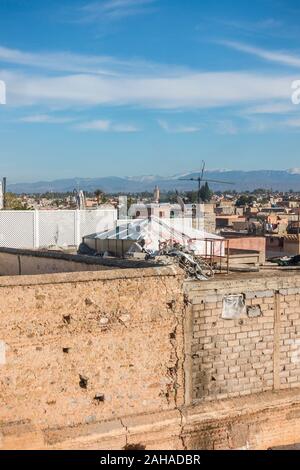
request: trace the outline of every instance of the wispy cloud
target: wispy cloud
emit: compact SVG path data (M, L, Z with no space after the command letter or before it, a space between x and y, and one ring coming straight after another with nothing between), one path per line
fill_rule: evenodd
M232 120L228 120L227 119L223 120L217 121L216 125L216 129L217 133L224 135L235 135L238 133L238 129L237 127Z
M6 87L5 83L1 80L0 81L0 105L6 103Z
M81 123L73 127L75 130L84 131L108 132L125 133L134 133L139 131L139 128L133 125L129 124L123 124L115 123L109 120L94 120L87 122Z
M166 121L164 120L159 120L157 121L160 127L165 131L169 133L196 133L200 131L201 131L201 126L195 125L172 125Z
M230 48L246 53L250 54L270 62L278 63L282 65L286 65L287 66L300 68L300 57L286 52L276 51L272 51L265 49L256 47L239 42L231 41L219 41L219 43Z
M111 21L116 21L131 16L146 14L152 12L151 5L157 1L155 0L108 0L104 1L100 1L90 2L86 4L79 9L80 15L79 22L88 22Z
M99 56L76 54L64 51L51 53L47 52L35 53L18 50L0 46L0 63L9 64L13 64L26 67L40 69L45 69L49 71L63 72L86 73L114 76L121 74L129 73L134 69L137 73L154 68L154 64L147 63L143 61L136 60L132 61L119 60L115 58L107 56Z
M74 121L74 118L68 117L59 117L53 116L46 114L37 114L33 115L25 116L19 119L20 122L36 124L48 123L49 124L61 124L68 123Z
M278 28L282 26L282 22L274 18L270 17L266 18L256 21L249 21L241 20L237 21L224 19L223 24L236 29L255 33L260 32L270 31L274 31L274 28Z
M286 121L285 120L285 124L290 127L293 128L299 128L300 130L300 119L290 119Z
M88 55L72 53L67 51L50 52L44 51L38 53L19 50L6 47L0 45L0 64L13 64L28 69L46 70L50 72L83 73L108 76L110 77L131 75L140 76L156 76L160 74L166 74L169 76L176 76L185 74L189 71L186 67L153 63L154 62L138 59L126 60L104 55Z
M159 125L162 129L168 133L176 134L180 134L184 133L188 134L193 133L197 133L204 130L213 130L215 133L224 135L228 134L231 135L235 135L238 133L238 129L232 120L228 119L213 119L215 120L210 119L206 121L200 125L184 125L180 124L173 125L166 121L161 119L157 121Z
M44 105L61 109L67 106L130 106L157 109L193 109L244 105L253 106L265 105L275 101L289 104L291 97L291 82L299 77L272 73L262 74L255 72L200 72L175 66L157 65L143 61L125 61L110 57L88 56L70 53L34 53L0 47L0 62L19 65L20 69L15 67L10 70L3 69L0 76L7 84L7 104L15 106L30 105ZM168 128L172 132L197 132L200 126L196 125L187 126L183 125L175 129Z
M126 105L160 109L210 108L250 103L254 101L261 102L267 102L271 100L290 100L291 92L291 83L296 78L291 76L261 75L256 73L220 72L187 74L173 77L164 76L156 77L105 77L86 74L67 75L56 77L47 77L39 75L18 74L14 72L2 71L1 76L7 83L7 103L14 105L47 104L52 106L73 105L95 106L99 105L122 106Z
M297 111L299 111L299 108L291 103L287 103L286 101L282 102L277 102L258 105L246 108L247 109L242 110L242 114L250 115L259 114L273 115L276 114L288 114Z
M257 133L280 132L298 132L300 129L300 119L294 118L287 118L282 116L278 116L275 120L271 115L249 115L247 118L245 117L246 120L244 124L241 128L242 132L251 133Z
M235 33L247 35L260 35L264 36L281 32L284 26L282 21L278 20L274 18L270 17L263 18L256 21L252 21L239 18L238 19L222 17L210 17L206 18L203 18L201 23L197 26L197 30L200 30L209 26L211 28L212 26L220 28L220 26L228 33Z

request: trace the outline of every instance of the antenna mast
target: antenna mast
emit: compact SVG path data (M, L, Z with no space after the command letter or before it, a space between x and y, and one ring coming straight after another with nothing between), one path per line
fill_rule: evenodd
M203 159L202 164L202 169L197 178L181 178L178 180L185 181L194 181L198 182L198 186L197 203L200 204L201 202L201 188L202 182L209 182L223 184L229 184L231 185L235 183L231 182L219 180L217 180L202 178L204 177L205 167L205 162Z

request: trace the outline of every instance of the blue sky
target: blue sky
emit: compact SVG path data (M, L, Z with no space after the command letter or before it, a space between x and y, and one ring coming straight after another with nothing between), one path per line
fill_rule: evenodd
M0 107L0 173L7 176L11 182L74 177L153 174L170 175L200 168L201 160L205 159L209 168L245 169L277 169L299 167L300 107L291 103L292 80L300 80L300 6L298 1L268 0L241 1L217 0L53 0L47 3L36 0L0 0L0 80L5 81L7 89L7 104Z

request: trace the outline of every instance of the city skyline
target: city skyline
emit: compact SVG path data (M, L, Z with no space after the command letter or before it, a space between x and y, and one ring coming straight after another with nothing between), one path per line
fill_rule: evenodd
M169 175L197 169L204 157L208 167L242 170L261 169L278 169L298 167L298 146L300 123L300 106L292 103L292 83L300 78L300 56L298 24L300 10L294 1L281 2L255 1L249 6L227 0L203 5L194 0L186 2L159 0L54 1L46 5L34 0L28 2L14 1L0 3L0 79L6 82L7 104L0 108L1 172L14 182L97 176L154 174Z

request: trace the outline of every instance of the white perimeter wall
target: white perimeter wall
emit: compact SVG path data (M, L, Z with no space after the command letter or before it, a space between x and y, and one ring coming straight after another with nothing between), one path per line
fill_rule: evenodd
M117 211L113 209L101 209L97 210L56 210L34 211L0 211L0 247L23 248L40 248L52 246L77 246L81 243L82 237L88 235L113 228L117 219Z

